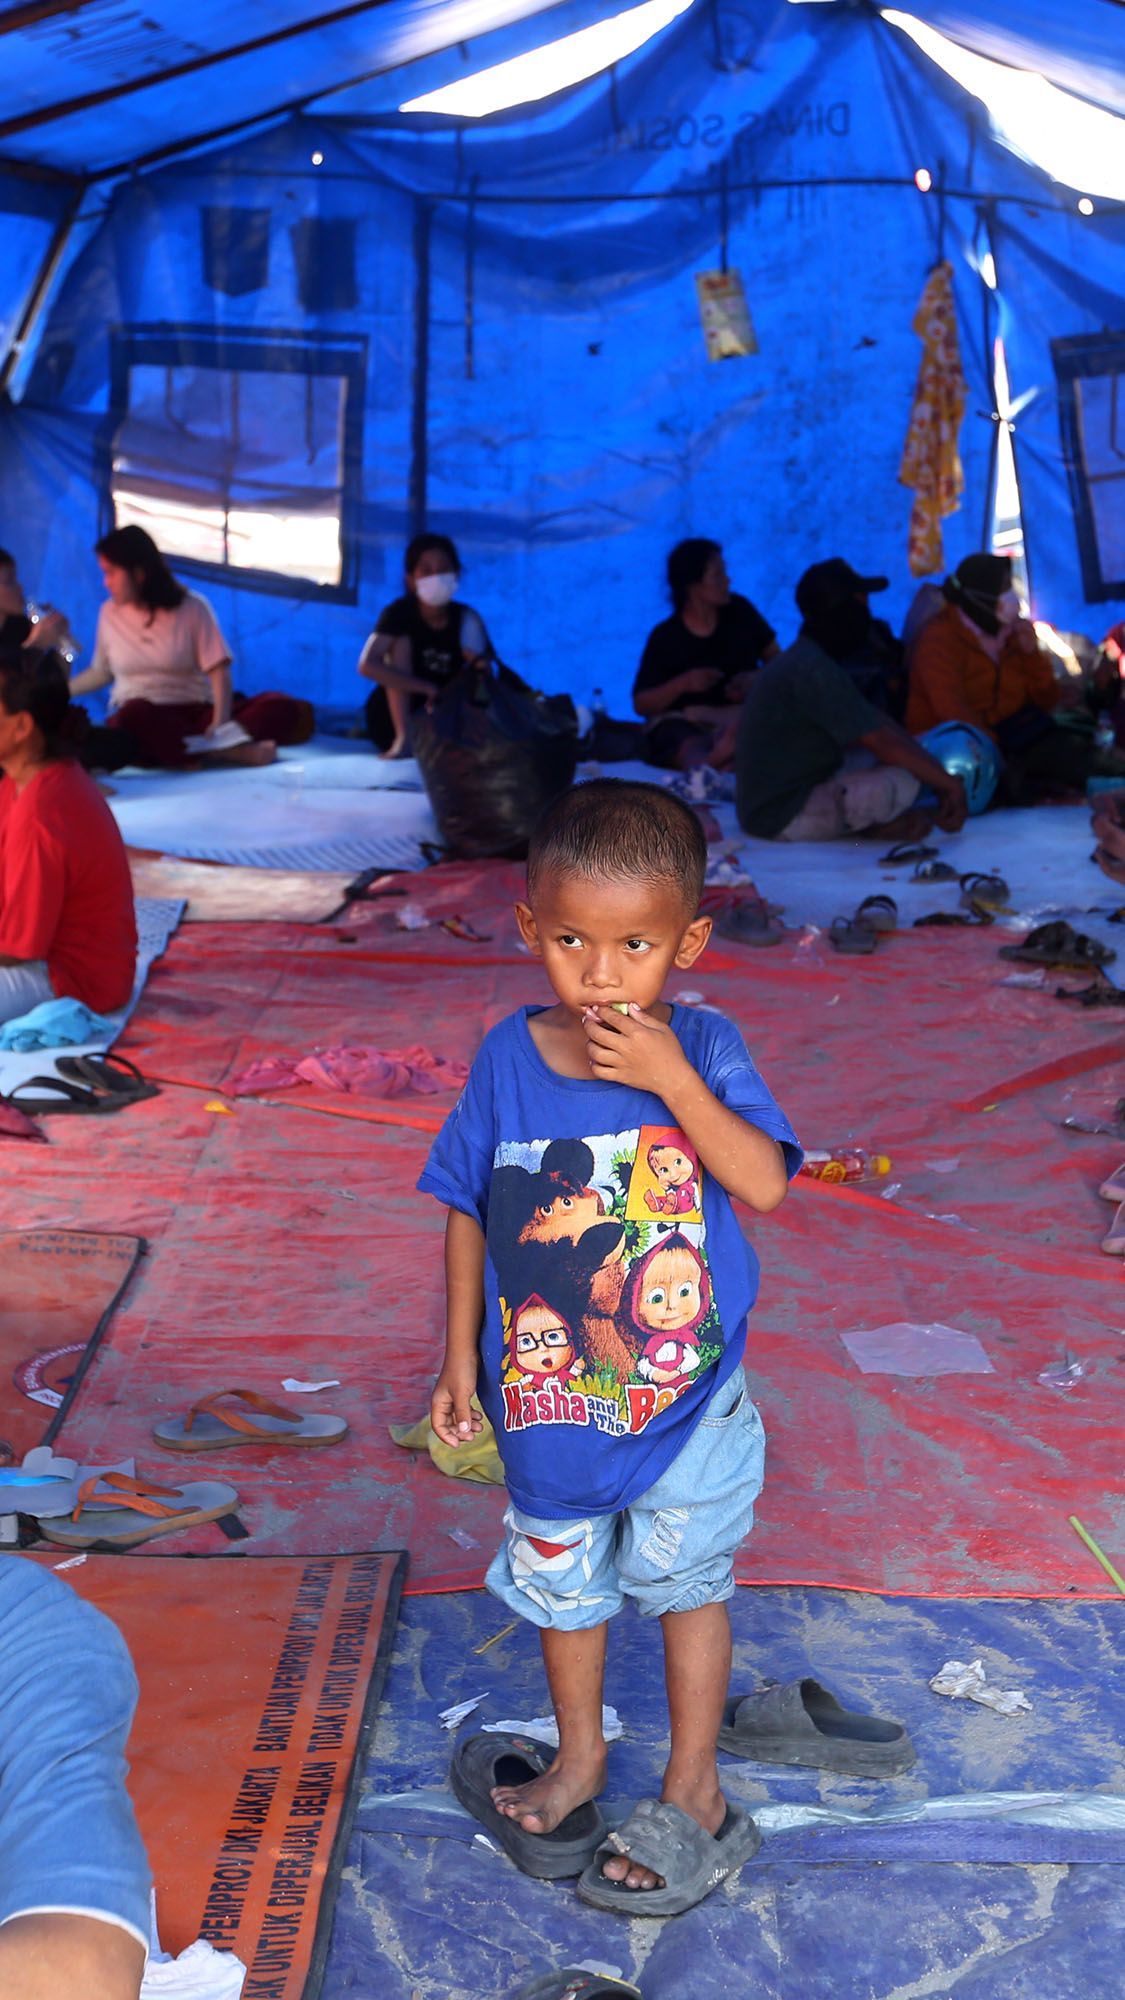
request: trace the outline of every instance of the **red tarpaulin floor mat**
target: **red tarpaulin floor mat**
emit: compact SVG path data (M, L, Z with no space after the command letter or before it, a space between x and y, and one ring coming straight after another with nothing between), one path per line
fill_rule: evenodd
M1120 1557L1125 1520L1113 1451L1115 1340L1125 1316L1120 1265L1096 1251L1109 1212L1095 1191L1122 1149L1060 1128L1073 1092L1112 1094L1125 1046L1121 1016L1068 1009L1046 993L1003 986L998 931L894 936L871 959L814 959L793 940L770 952L716 946L692 973L692 986L734 1018L808 1145L854 1137L892 1155L892 1195L801 1187L777 1216L750 1223L764 1267L749 1356L770 1437L766 1493L741 1566L747 1578L939 1593L1109 1594L1065 1523L1072 1510ZM256 1056L352 1041L392 1047L422 1040L439 1054L469 1058L484 1030L521 1000L547 997L540 972L513 950L503 909L441 871L410 881L411 898L454 901L494 936L479 945L432 930L409 936L377 905L346 927L199 925L175 938L132 1022L126 1048L149 1072L185 1080L92 1133L81 1121L53 1121L51 1147L23 1151L20 1220L143 1229L156 1246L63 1431L67 1448L110 1456L129 1451L166 1476L175 1463L146 1444L155 1416L234 1382L277 1394L282 1377L339 1376L341 1385L315 1401L348 1417L350 1438L328 1452L215 1452L206 1466L239 1486L251 1553L318 1552L388 1541L410 1546L413 1589L479 1581L494 1539L503 1496L451 1480L390 1444L387 1427L424 1411L442 1342L441 1211L412 1191L432 1129L451 1098L223 1100L221 1084ZM895 1321L944 1322L979 1334L996 1373L917 1380L859 1375L838 1339L845 1330ZM1038 1382L1040 1370L1067 1350L1089 1365L1069 1397ZM175 1543L214 1550L215 1528ZM509 870L482 879L507 891Z
M67 1230L44 1229L0 1234L0 1436L17 1461L32 1448L54 1436L144 1247L136 1237Z
M329 1558L191 1561L164 1555L139 1564L117 1556L92 1555L66 1579L121 1628L137 1670L141 1696L129 1745L130 1789L154 1874L162 1945L175 1955L199 1936L238 1955L249 1968L244 1994L264 2000L314 2000L320 1988L336 1889L369 1737L392 1643L406 1557L396 1551Z

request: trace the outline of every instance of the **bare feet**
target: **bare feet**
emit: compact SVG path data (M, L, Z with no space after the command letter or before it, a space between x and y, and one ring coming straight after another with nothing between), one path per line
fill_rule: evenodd
M674 1804L704 1827L709 1834L717 1835L726 1815L726 1801L716 1781L707 1781L690 1786L680 1786L666 1775L661 1794L662 1802ZM606 1860L601 1871L605 1878L634 1890L645 1891L665 1886L663 1878L649 1870L631 1862L627 1856L622 1855Z
M203 760L205 764L259 767L277 762L277 745L270 740L250 741L207 753Z
M277 761L277 744L270 740L261 740L235 746L230 750L221 754L226 760L237 765L256 767L270 765Z
M379 754L381 760L386 761L401 759L410 754L406 736L398 736L387 749Z
M891 821L878 826L865 828L859 837L893 843L921 841L933 830L933 816L922 809L913 808L904 812Z
M571 1754L564 1760L560 1754L542 1776L522 1785L494 1787L491 1794L492 1802L498 1811L519 1823L523 1830L532 1834L550 1833L575 1809L593 1799L605 1785L606 1756L603 1744L599 1750L592 1750L586 1755Z

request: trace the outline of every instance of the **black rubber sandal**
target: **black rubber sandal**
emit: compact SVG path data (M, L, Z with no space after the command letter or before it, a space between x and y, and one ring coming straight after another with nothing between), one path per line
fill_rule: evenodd
M510 2000L641 2000L640 1989L624 1980L578 1968L563 1968L532 1980L510 1996Z
M906 842L898 844L881 857L878 865L897 866L912 862L921 862L936 856L938 851L935 847Z
M769 1686L747 1696L728 1700L718 1738L719 1748L745 1761L820 1768L863 1777L884 1778L909 1770L916 1761L914 1748L904 1727L895 1720L846 1710L834 1695L814 1679L806 1678L791 1683Z
M135 1100L131 1097L107 1095L69 1081L59 1076L36 1076L16 1085L2 1101L34 1117L59 1113L101 1115L121 1109ZM33 1097L21 1095L26 1090L46 1090L57 1094L45 1097Z
M571 1811L551 1832L537 1834L526 1831L517 1821L498 1811L490 1796L493 1787L525 1784L545 1774L555 1756L553 1747L526 1737L496 1732L478 1732L457 1745L451 1762L450 1781L455 1796L522 1872L541 1880L556 1880L581 1875L606 1837L606 1826L599 1808L592 1800Z
M60 1076L87 1086L100 1094L137 1101L160 1094L158 1087L148 1082L136 1066L127 1058L115 1052L56 1057L56 1068Z
M621 1826L610 1833L579 1879L578 1898L596 1908L636 1918L665 1918L675 1916L697 1905L731 1874L736 1874L757 1851L761 1838L754 1821L744 1809L728 1803L724 1820L715 1836L674 1804L647 1799L640 1802ZM661 1887L633 1889L603 1874L605 1861L624 1858L662 1878Z

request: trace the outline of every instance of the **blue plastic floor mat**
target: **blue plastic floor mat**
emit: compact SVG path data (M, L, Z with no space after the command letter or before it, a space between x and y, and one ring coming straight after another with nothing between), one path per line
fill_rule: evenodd
M406 1600L337 1911L323 2000L375 1990L386 2000L489 2000L552 1964L592 1962L638 1977L646 2000L820 2000L905 2000L905 1995L1012 2000L1117 1991L1104 1934L1125 1882L1125 1832L977 1817L773 1829L739 1880L672 1924L624 1923L582 1907L569 1887L532 1882L483 1842L444 1786L453 1739L438 1722L441 1709L480 1695L480 1707L461 1727L543 1714L548 1707L536 1633L524 1624L477 1652L510 1622L502 1607L483 1592ZM989 1793L1091 1797L1120 1812L1125 1796L1125 1713L1113 1606L1087 1603L919 1600L801 1589L739 1589L733 1601L736 1688L813 1673L850 1704L905 1721L919 1756L913 1771L886 1785L723 1760L724 1784L750 1808L804 1805L865 1813L942 1799L970 1803ZM610 1816L657 1788L666 1745L659 1630L627 1611L612 1629L606 1699L618 1709L626 1735L611 1747L606 1803ZM1012 1718L931 1693L927 1681L948 1658L983 1658L990 1683L1023 1690L1033 1711Z
M442 1873L430 1876L420 1844L362 1834L353 1839L352 1865L341 1884L322 2000L377 1994L379 2000L504 2000L526 1980L561 1965L587 1965L635 1979L645 2000L940 2000L1101 2000L1120 1991L1120 1909L1122 1870L1111 1865L1052 1866L910 1863L803 1870L777 1863L752 1863L735 1886L669 1923L626 1923L583 1906L566 1887L533 1883L481 1849L467 1851L442 1843Z

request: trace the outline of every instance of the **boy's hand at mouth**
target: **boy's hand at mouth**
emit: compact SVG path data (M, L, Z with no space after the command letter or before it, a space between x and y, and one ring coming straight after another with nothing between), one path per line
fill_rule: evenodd
M649 1091L668 1101L668 1094L694 1073L671 1026L632 1003L623 1012L616 1004L586 1008L582 1018L591 1070L595 1078Z

